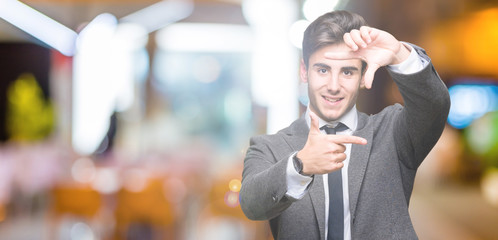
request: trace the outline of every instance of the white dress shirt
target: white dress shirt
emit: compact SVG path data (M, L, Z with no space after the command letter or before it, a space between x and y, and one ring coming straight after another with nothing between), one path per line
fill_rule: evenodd
M293 158L297 152L294 152L288 159L287 169L286 169L287 190L286 194L295 199L301 199L307 192L309 185L313 179L312 177L299 174L294 167ZM411 54L406 60L399 64L386 66L392 71L404 74L411 74L422 70L428 63L425 59L421 58L409 45L405 44L409 48L411 49ZM320 128L326 125L334 127L340 122L346 125L349 129L335 133L339 135L352 135L357 127L358 112L357 114L356 104L342 117L338 121L331 123L326 122L319 118L319 126ZM344 212L344 240L351 240L351 227L349 201L349 194L343 194ZM351 144L345 144L346 148L345 153L348 156L344 162L344 166L341 170L342 174L343 193L349 193L348 182L348 174L349 158L351 150ZM323 174L324 189L325 197L325 239L327 239L328 227L329 200L328 183L328 174ZM310 126L309 107L308 105L305 117L308 127ZM320 130L324 134L326 134L324 130Z

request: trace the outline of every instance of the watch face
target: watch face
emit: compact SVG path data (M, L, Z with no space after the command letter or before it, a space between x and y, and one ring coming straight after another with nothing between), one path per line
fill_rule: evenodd
M303 168L302 161L297 157L297 153L295 156L294 154L293 160L294 166L297 172L300 173L301 173Z

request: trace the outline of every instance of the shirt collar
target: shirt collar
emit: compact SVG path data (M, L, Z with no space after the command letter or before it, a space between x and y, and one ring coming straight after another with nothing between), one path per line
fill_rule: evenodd
M331 122L327 122L320 118L319 119L319 126L320 128L326 125L330 126L335 127L339 122L347 126L351 131L355 131L357 127L358 116L356 106L355 104L348 112L339 119L336 121ZM306 123L310 128L311 122L309 115L310 110L309 105L308 105L305 116Z

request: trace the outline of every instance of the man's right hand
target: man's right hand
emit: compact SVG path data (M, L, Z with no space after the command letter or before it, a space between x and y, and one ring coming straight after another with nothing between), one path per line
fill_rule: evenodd
M346 159L345 149L346 150L345 144L351 143L352 144L359 144L363 145L367 144L367 140L361 137L345 135L330 135L322 134L319 128L319 121L317 116L310 110L310 115L311 123L308 138L304 148L297 153L297 157L303 162L303 169L302 173L306 175L322 174L326 174L336 170L341 169L344 165L343 161Z

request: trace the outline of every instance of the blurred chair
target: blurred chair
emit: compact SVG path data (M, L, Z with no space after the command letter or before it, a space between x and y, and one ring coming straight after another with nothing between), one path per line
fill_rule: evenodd
M4 203L0 202L0 223L4 222L5 218L6 220L7 215L6 211L7 211L5 206Z
M95 190L88 186L57 186L52 190L53 202L54 203L53 208L54 214L58 215L69 214L90 218L96 215L100 208L102 203L101 195Z
M61 234L65 219L66 220L80 220L91 227L93 222L96 220L103 204L103 201L100 193L93 189L89 185L71 184L65 185L56 185L51 192L52 204L49 216L51 223L49 232L49 239L55 239L64 238ZM99 235L98 233L91 229L93 235Z
M175 216L172 205L165 199L164 188L164 180L161 178L153 178L148 180L144 188L137 191L133 191L123 188L117 193L116 200L115 216L116 220L115 239L143 240L175 239Z
M214 239L221 240L237 239L246 240L272 239L267 222L261 221L252 221L246 218L239 204L240 178L241 174L237 174L242 170L236 169L230 171L224 176L214 180L212 186L208 192L205 200L206 202L203 209L200 214L198 221L198 235L197 239L208 240Z

